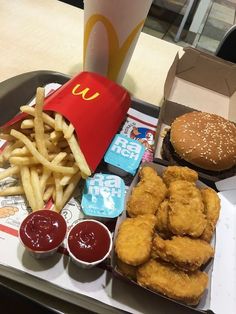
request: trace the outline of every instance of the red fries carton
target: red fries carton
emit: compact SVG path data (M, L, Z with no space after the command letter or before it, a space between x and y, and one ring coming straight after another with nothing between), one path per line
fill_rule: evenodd
M82 72L74 77L52 94L45 99L44 110L57 112L64 116L74 126L81 149L91 170L94 171L103 157L112 139L117 132L122 122L125 118L131 102L129 94L123 87L108 79L95 73L87 72ZM27 115L20 114L7 123L2 128L11 126Z

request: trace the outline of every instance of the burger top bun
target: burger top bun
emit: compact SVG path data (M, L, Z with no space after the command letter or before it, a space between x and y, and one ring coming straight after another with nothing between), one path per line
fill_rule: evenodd
M207 170L220 171L228 169L236 165L236 125L233 123L217 115L203 112L192 111L194 112L187 113L175 119L171 126L170 137L171 143L178 155L183 159L194 165Z

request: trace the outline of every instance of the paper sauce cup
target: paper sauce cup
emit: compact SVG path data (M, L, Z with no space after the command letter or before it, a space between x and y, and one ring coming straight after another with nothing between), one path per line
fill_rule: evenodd
M62 215L54 211L50 210L40 210L31 213L23 220L20 226L19 231L19 238L21 243L29 253L37 259L41 259L46 258L54 254L57 250L64 240L67 231L67 227L66 222Z
M124 77L137 42L152 2L152 0L118 0L84 0L84 70L98 73L105 76L114 81L121 83Z
M102 223L93 219L86 219L75 223L71 228L68 234L67 239L67 249L72 260L78 267L89 269L97 265L106 259L109 255L111 251L112 247L112 237L110 232L106 226Z

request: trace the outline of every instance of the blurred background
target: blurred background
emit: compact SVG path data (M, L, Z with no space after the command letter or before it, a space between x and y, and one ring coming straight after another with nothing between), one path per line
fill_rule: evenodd
M236 0L153 0L153 2L144 26L143 31L148 34L176 44L183 47L187 46L191 46L215 55L218 46L225 34L235 22ZM83 8L83 0L60 0L62 1L80 8Z

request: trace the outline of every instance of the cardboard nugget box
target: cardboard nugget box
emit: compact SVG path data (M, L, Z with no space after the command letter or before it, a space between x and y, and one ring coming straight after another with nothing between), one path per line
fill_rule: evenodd
M208 286L201 298L199 303L195 306L189 306L183 303L177 301L162 294L140 286L140 288L148 291L157 295L157 305L158 303L158 297L163 298L183 306L183 309L188 308L199 313L212 313L216 314L227 313L234 313L236 308L236 300L235 296L236 286L236 267L235 269L236 253L235 237L236 229L236 176L228 179L220 181L217 185L219 191L218 195L221 201L221 205L220 216L216 226L216 230L211 242L212 247L214 247L215 252L214 256L201 270L208 274ZM123 275L117 267L115 250L113 247L111 262L114 276L126 281L131 284L139 286L137 282ZM145 162L139 167L148 166L153 167L161 177L165 167L156 163L149 163ZM118 218L114 235L114 243L115 243L120 224L127 218L127 214L125 210L119 218ZM139 177L137 173L126 195L126 205L133 189L139 181ZM197 188L203 188L208 186L201 181L197 181Z
M196 110L217 114L236 123L236 65L216 57L192 48L185 48L185 53L181 58L177 55L168 73L165 84L164 91L164 101L161 109L157 131L158 137L156 140L155 161L168 166L168 161L163 160L161 155L162 143L165 134L176 117L188 112ZM199 172L199 177L209 184L233 175L231 170L220 177L205 173ZM236 174L236 166L233 173Z

